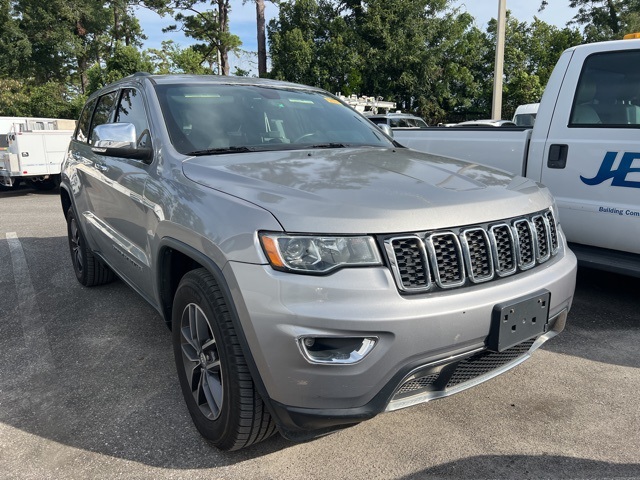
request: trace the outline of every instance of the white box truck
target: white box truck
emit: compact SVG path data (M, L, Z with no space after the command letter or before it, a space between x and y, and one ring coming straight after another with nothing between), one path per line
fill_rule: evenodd
M51 189L59 185L60 169L71 137L75 128L75 120L40 118L0 117L0 132L4 132L0 141L0 186L7 188L12 188L24 181L29 181L36 189Z

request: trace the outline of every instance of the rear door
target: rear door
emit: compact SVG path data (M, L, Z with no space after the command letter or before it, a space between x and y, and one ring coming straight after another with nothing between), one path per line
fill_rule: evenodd
M113 268L145 295L152 297L149 244L147 230L147 218L149 207L144 199L144 191L147 178L149 165L140 160L108 156L92 151L91 162L93 169L93 187L88 193L92 207L89 219L93 226L99 233L97 237L103 254ZM149 125L143 95L140 90L133 88L123 88L114 99L113 113L102 117L103 123L132 123L136 128L138 147L150 147ZM93 129L100 120L94 115Z
M564 79L579 79L576 90L574 81L565 81L560 89L544 149L541 180L555 195L560 211L560 220L569 242L635 253L640 253L640 164L640 41L623 41L615 51L605 51L608 47L604 44L601 51L576 49Z

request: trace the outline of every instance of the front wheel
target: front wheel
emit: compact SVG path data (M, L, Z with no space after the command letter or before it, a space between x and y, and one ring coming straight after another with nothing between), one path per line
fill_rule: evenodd
M256 391L231 320L231 314L219 287L212 275L205 268L188 272L182 279L175 294L172 315L172 332L175 360L180 384L189 412L198 431L215 446L222 450L237 450L266 439L275 433L275 425L260 396Z

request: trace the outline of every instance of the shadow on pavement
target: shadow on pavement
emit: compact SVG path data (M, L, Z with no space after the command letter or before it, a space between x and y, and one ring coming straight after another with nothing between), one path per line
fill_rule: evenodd
M529 456L509 455L488 455L472 457L426 469L407 476L401 477L401 480L446 479L472 479L476 480L485 479L534 479L549 478L560 479L565 478L577 479L638 478L640 474L640 464L622 464L561 456L547 455L533 455Z
M637 346L640 342L640 278L627 276L579 267L576 291L572 308L568 318L566 329L561 335L544 345L544 349L555 352L610 364L640 368L640 357L637 352ZM634 336L638 341L630 341Z

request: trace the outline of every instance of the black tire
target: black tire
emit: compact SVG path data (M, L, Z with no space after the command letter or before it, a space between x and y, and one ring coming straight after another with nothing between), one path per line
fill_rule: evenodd
M277 427L256 390L233 326L229 309L220 289L212 275L205 268L188 272L182 279L175 294L172 315L172 332L175 360L181 388L190 414L196 427L203 437L220 450L238 450L268 438L275 433Z
M70 251L74 272L79 282L86 287L90 287L105 284L114 280L115 276L112 270L95 257L89 248L88 248L72 208L69 208L67 215L67 223L68 239Z
M45 180L37 181L31 181L31 186L36 190L43 191L47 191L52 190L58 188L60 184L59 179L53 176Z
M0 191L10 191L15 190L19 187L21 183L21 180L22 179L18 178L13 180L13 182L12 186L7 186L0 184Z

